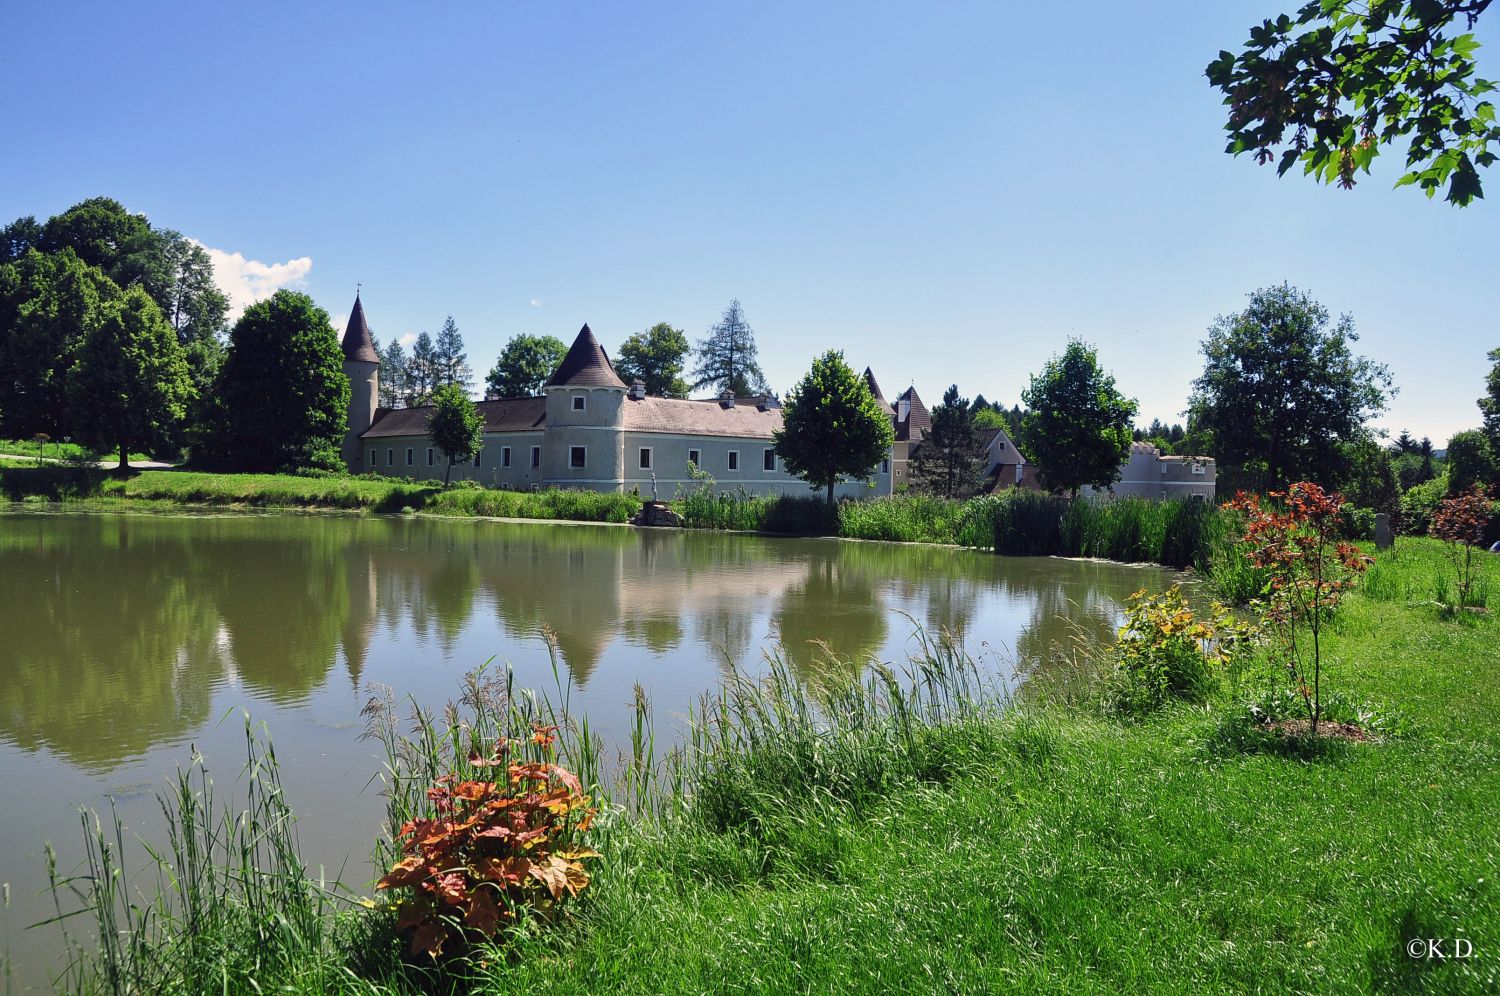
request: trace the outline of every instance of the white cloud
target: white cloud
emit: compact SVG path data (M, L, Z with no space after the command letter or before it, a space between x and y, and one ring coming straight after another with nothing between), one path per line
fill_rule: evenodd
M536 297L532 297L529 302L530 306L535 307L543 307L542 300Z
M408 348L417 340L418 336L416 333L408 332L397 339L403 348Z
M312 266L312 259L306 256L279 263L265 263L247 258L240 253L229 253L222 250L203 246L213 264L216 283L229 299L231 321L251 304L269 297L280 289L304 286L308 274Z

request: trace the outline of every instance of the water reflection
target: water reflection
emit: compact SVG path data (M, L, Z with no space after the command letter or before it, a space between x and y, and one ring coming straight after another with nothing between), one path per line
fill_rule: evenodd
M1142 584L1140 571L1105 565L1000 558L943 549L588 527L383 518L271 517L165 517L12 513L0 516L0 738L30 752L44 748L87 770L102 770L181 737L210 720L216 687L238 688L254 700L292 708L332 682L337 668L350 689L359 690L372 657L413 641L471 666L495 653L508 654L550 629L574 683L586 690L607 667L612 687L640 679L654 695L701 690L730 663L753 666L768 636L779 636L798 674L811 679L828 666L826 648L843 661L898 656L914 621L1039 660L1070 631L1109 633L1124 595ZM430 660L386 660L382 680L413 685L429 679Z

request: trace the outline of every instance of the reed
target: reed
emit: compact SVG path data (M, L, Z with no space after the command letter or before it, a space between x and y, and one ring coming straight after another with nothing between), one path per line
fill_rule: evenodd
M55 853L48 847L48 875L56 915L45 922L61 926L67 958L56 987L72 992L121 994L150 993L258 992L268 988L369 990L349 969L348 948L339 935L340 911L352 908L356 901L335 883L312 880L301 858L294 817L283 795L274 747L247 719L244 808L226 806L216 797L214 781L197 755L158 798L166 828L166 845L159 849L144 841L132 843L117 812L80 811L85 856L76 871L62 873ZM87 943L74 937L69 928L80 919L91 927Z

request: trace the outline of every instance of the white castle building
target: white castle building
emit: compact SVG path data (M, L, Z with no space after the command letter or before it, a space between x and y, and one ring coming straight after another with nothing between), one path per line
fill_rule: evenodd
M519 490L554 487L652 494L653 479L663 499L697 486L688 469L693 466L712 477L720 490L741 488L752 494L811 494L808 483L788 473L773 449L772 434L782 426L782 412L774 396L688 400L647 396L642 382L626 386L588 326L584 325L540 396L475 402L484 421L482 449L474 461L452 467L451 480L473 480L485 486ZM345 371L352 386L344 459L351 471L424 479L443 478L447 463L426 432L432 406L397 409L378 408L380 364L358 295L342 341ZM836 497L870 497L892 493L894 452L873 469L870 481L846 481L835 488Z

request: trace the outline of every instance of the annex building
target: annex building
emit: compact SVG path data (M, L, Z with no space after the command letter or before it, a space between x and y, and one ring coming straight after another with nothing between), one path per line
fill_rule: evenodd
M641 381L628 385L620 378L590 328L585 324L539 396L478 401L475 406L484 420L482 448L474 462L452 466L451 480L472 480L489 487L522 490L556 487L652 495L653 480L661 498L669 499L696 486L690 466L710 475L722 490L742 489L751 494L810 493L808 483L788 473L773 449L772 434L782 426L782 411L774 395L688 400L648 396ZM342 452L350 471L441 480L448 466L426 432L432 406L395 409L378 407L380 364L358 295L342 341L345 371L351 383L349 429ZM898 440L868 481L844 481L835 490L836 497L860 498L891 494L894 480L903 477L912 434L920 441L921 421L928 413L913 389L905 391L894 406L886 403L868 370L864 373L878 400L891 412Z

